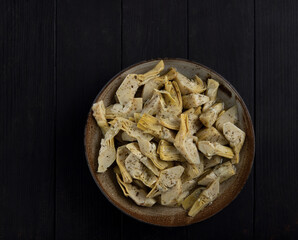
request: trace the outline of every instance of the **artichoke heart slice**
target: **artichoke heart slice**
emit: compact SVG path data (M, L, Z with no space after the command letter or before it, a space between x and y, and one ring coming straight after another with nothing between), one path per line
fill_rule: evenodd
M181 179L178 179L175 185L171 188L165 192L161 193L161 205L174 205L176 202L176 200L180 194L182 190L182 186Z
M181 93L178 85L177 82L173 81L169 81L166 79L165 85L165 89L164 93L166 93L164 98L165 100L165 102L168 108L172 108L170 109L175 112L176 115L180 114L182 111L183 105Z
M218 155L230 159L234 157L234 154L231 148L224 146L216 142L212 143L209 141L199 141L198 144L198 149L209 159L211 159L214 155Z
M98 162L98 168L97 172L101 173L106 171L108 167L112 165L116 158L116 150L114 144L114 138L118 133L120 130L120 125L118 124L113 125L115 126L110 126L104 137L101 141L101 146L99 151Z
M216 199L219 193L219 179L215 179L205 190L204 189L198 198L190 209L188 213L189 216L193 217L199 212L204 209L207 205Z
M211 128L206 128L199 131L196 135L198 137L198 141L204 141L217 142L223 145L229 144L228 143L228 142L224 136L215 128L213 127L209 127Z
M150 159L157 168L161 170L169 167L173 165L173 163L168 161L164 161L160 160L157 154L157 149L155 144L143 139L138 139L138 142L141 153L143 154Z
M126 197L130 197L137 205L142 206L149 207L153 206L156 202L156 200L152 198L148 198L147 199L145 190L139 188L131 184L123 182L120 177L119 174L116 173L116 175L117 181L123 192Z
M129 102L125 105L124 106L118 103L117 103L106 108L106 118L109 119L113 119L117 117L122 117L126 118L133 117L134 115L134 113L140 113L142 110L143 105L143 101L142 98L133 98L132 101Z
M148 157L144 156L141 152L138 143L129 143L131 144L127 144L126 147L129 151L137 157L141 162L142 163L149 169L157 176L159 176L160 171L159 170Z
M198 181L198 185L205 186L209 185L212 182L217 178L217 176L212 169L210 169L206 170L199 178Z
M147 114L143 114L141 118L138 122L137 127L142 130L146 133L148 133L158 138L163 139L164 139L170 142L174 142L174 132L164 127L160 124L158 119L152 116Z
M154 92L150 100L147 100L144 105L144 107L141 113L143 114L145 113L151 115L156 115L158 112L160 108L160 102L162 98L161 92L154 90Z
M199 164L191 164L187 162L183 163L182 162L182 166L185 168L184 175L184 179L190 180L198 177L202 175L204 171L204 164L201 160Z
M192 94L185 95L182 97L183 103L183 108L187 109L194 108L198 107L208 102L209 101L209 97L202 94L196 93L190 93Z
M182 207L186 210L187 210L191 207L192 207L195 202L199 197L201 193L205 188L201 187L200 187L196 189L189 195L189 196L184 199L182 203Z
M170 143L163 139L159 141L157 152L162 160L167 161L181 161L182 157L183 158L178 150Z
M197 181L194 179L186 181L182 181L182 186L181 193L179 195L176 199L177 205L181 205L184 199L189 195L191 190L197 185Z
M230 146L233 148L235 155L233 159L232 158L232 163L237 164L239 163L239 155L245 140L245 136L246 136L245 132L243 131L232 123L230 122L228 122L223 124L223 131L224 135L229 142L230 142Z
M158 179L155 185L152 189L148 194L147 197L153 197L157 196L162 193L167 191L174 186L175 186L178 180L181 176L184 170L185 169L181 166L176 166L174 167L168 168L161 171Z
M196 110L193 109L195 108L192 108L188 110L183 113L188 115L188 121L190 133L192 135L194 134L203 126L200 120L199 119L199 114L197 114Z
M188 115L186 114L181 114L181 122L179 131L176 136L174 143L174 145L180 153L189 163L194 164L198 164L200 163L200 159L199 155L198 150L193 140L193 138L190 132L188 120Z
M204 104L203 108L203 112L204 112L213 105L216 99L219 86L219 83L213 79L208 79L207 83L207 87L206 94L209 98L209 100L208 102Z
M154 185L157 180L157 178L149 169L145 167L141 161L132 153L131 152L125 160L125 167L131 176L135 179L137 179L143 182L146 186L151 187Z
M219 176L219 179L220 183L221 183L227 180L231 177L236 174L236 170L235 166L230 162L232 161L228 161L226 162L221 164L215 167L213 171L218 178Z
M106 110L103 102L102 100L94 104L93 105L92 107L93 115L95 119L103 134L104 136L107 131L108 131L109 127L109 126L106 119L105 114L106 116Z
M229 122L233 123L234 125L238 120L238 112L236 104L235 106L234 106L230 108L221 115L218 118L215 124L216 128L220 131L222 132L223 131L223 127L224 123Z
M142 93L142 97L144 102L151 98L154 93L154 90L157 89L159 90L160 89L164 86L165 82L165 79L172 80L176 77L177 73L175 69L171 68L170 69L166 74L155 78L151 80L145 84Z
M127 148L125 146L121 146L120 148L119 146L117 150L116 161L122 176L124 182L126 183L130 183L132 182L132 178L128 171L127 170L125 166L125 159L129 156L129 152Z
M154 68L147 72L143 74L138 74L138 78L141 83L141 84L145 84L146 83L150 80L156 78L159 74L161 72L164 70L164 61L162 60L160 60L155 66Z
M214 156L210 159L206 159L205 157L204 161L204 169L207 169L215 166L222 163L223 159L222 157L216 155Z
M223 103L219 103L215 104L211 107L208 108L208 110L202 113L199 118L202 123L208 128L210 128L215 122L217 118L219 113L220 113L224 106Z
M124 141L131 142L136 141L136 138L129 136L126 132L122 132L121 135L121 139Z
M184 95L192 93L201 93L205 91L206 89L206 88L202 80L197 76L196 75L194 80L191 80L187 78L187 77L178 72L176 77L175 80L177 82L183 96Z

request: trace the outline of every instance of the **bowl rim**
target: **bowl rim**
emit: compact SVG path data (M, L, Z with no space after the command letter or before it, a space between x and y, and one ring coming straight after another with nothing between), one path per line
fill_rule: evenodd
M202 64L192 60L181 58L163 57L165 58L155 58L138 62L128 66L120 71L116 74L103 86L94 99L90 108L87 115L86 123L84 129L84 150L86 162L93 179L99 189L109 202L123 213L132 218L140 222L155 226L164 227L178 227L187 226L204 221L219 213L234 201L240 193L246 184L251 173L252 167L254 163L255 155L255 134L253 122L249 111L244 101L241 96L231 83L224 77L218 73L214 70ZM102 188L99 183L94 172L89 163L88 157L86 149L87 144L86 140L88 121L89 117L92 112L92 106L97 100L107 87L116 79L125 72L132 68L149 62L157 61L159 60L170 60L175 61L175 60L194 64L209 71L225 82L235 93L244 110L244 114L247 115L248 125L251 126L252 144L252 156L246 176L243 178L241 186L237 190L233 197L226 203L221 206L219 210L197 221L193 222L189 222L185 224L181 224L167 225L158 224L138 218L130 214L116 204L112 198L110 198Z

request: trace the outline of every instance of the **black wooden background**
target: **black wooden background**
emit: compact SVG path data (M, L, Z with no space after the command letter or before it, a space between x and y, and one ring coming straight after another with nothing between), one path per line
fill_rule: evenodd
M0 206L0 239L90 239L94 240L117 239L174 239L298 239L298 149L297 138L298 96L298 1L291 0L127 0L0 0L0 7ZM256 135L256 157L250 178L238 198L222 211L208 220L188 227L172 228L157 227L141 223L123 214L111 205L99 191L90 174L86 164L83 145L83 131L87 113L95 96L105 83L120 70L136 62L157 57L172 57L189 58L215 69L233 84L243 97L253 118Z

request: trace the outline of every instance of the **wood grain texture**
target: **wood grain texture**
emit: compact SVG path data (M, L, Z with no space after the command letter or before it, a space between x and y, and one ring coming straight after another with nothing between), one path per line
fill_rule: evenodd
M56 154L57 168L56 188L57 192L56 205L56 239L120 239L120 229L121 213L107 201L103 194L99 191L90 174L85 159L83 142L84 130L88 112L96 95L108 80L120 70L121 48L121 42L120 1L71 1L63 0L58 2L57 9L57 122Z
M154 58L167 57L178 57L187 58L187 0L163 1L156 0L152 1L123 0L123 20L122 24L123 28L122 49L123 55L122 59L123 63L123 68L137 62ZM142 240L148 239L187 239L187 227L175 228L171 228L157 227L140 222L123 214L122 227L122 240L131 239L133 234L134 238Z
M254 4L252 0L238 1L220 1L222 0L201 1L189 0L189 58L210 67L225 77L228 81L232 83L244 100L253 118L254 114L254 14ZM203 239L253 239L253 205L254 201L253 180L253 169L248 181L242 191L234 201L225 209L211 218L203 222L190 226L189 231L189 236L193 237L198 236Z
M297 122L298 112L298 100L297 96L298 88L298 83L297 79L298 71L298 18L297 14L298 10L298 1L256 1L256 115L257 148L256 175L256 217L255 221L256 235L256 239L298 239L298 209L297 205L298 193L297 191L298 181L297 175L298 171L297 154L298 156L297 142L296 138L298 134Z
M0 107L1 111L0 124L0 233L0 239L54 239L54 201L55 161L54 154L55 100L54 95L55 91L54 72L54 1L11 1L0 1Z

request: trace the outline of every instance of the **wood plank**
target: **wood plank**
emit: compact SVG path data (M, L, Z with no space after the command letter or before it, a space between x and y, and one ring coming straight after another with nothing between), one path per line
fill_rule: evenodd
M55 162L54 158L55 100L54 61L54 1L9 1L0 1L0 107L1 111L0 124L0 183L0 239L54 239L54 200Z
M201 1L189 0L189 55L190 59L201 63L213 69L230 81L240 94L246 103L253 119L254 113L254 14L254 4L252 0L238 1L223 1L219 0L205 1ZM250 239L253 237L253 205L254 201L253 180L253 168L251 176L240 194L231 204L218 214L203 222L189 227L189 233L190 239L198 236L203 239L225 238Z
M154 58L169 57L178 57L187 58L187 1L174 0L158 1L157 0L151 1L123 0L123 38L122 42L123 50L123 66L127 66L140 61ZM123 214L123 225L122 234L123 240L127 239L131 239L132 236L137 239L183 239L187 238L187 228L183 227L179 228L162 228L142 223Z
M120 230L121 214L104 196L98 189L89 172L85 159L83 143L83 134L87 114L96 95L108 80L120 70L121 50L121 42L120 1L69 1L64 0L58 1L57 22L57 106L57 143L56 147L57 169L56 228L56 239L120 239Z
M298 182L297 176L298 168L297 158L298 152L296 138L298 134L297 122L298 112L298 97L297 99L298 85L297 79L298 71L298 18L297 14L298 10L298 1L264 1L256 1L256 97L256 127L257 139L256 186L256 218L255 226L256 230L256 239L298 239L298 211L297 204L298 194L297 190Z

